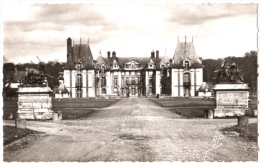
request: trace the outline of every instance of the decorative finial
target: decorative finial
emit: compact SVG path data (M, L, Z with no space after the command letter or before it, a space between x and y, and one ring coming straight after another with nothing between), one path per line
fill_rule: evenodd
M178 43L179 41L179 35L178 37Z
M193 41L193 35L192 37L192 43Z
M88 45L89 43L89 36L88 38Z

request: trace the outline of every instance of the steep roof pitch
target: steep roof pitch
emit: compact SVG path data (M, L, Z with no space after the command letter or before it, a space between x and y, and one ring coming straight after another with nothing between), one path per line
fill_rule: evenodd
M196 54L195 48L193 42L178 42L174 55L173 60L175 62L171 65L174 67L178 67L178 65L182 65L182 61L186 59L188 59L190 60L190 64L191 66L195 64L197 68L198 67L203 67L202 64L201 60L199 58Z
M69 93L69 92L65 85L62 83L62 85L61 83L59 87L54 89L55 94L56 93L59 93L60 90L62 93Z
M65 69L75 69L75 67L74 63L76 59L81 59L83 62L83 69L94 69L93 58L90 48L89 44L74 44L72 48L71 52L68 57L65 65Z
M199 88L198 91L201 92L205 92L207 88L207 91L209 91L209 87L206 82L203 82Z

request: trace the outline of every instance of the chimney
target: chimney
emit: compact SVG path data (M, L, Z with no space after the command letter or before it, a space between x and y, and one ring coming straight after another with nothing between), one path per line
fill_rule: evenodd
M67 42L67 58L70 54L70 53L72 45L72 41L70 37L68 37Z
M157 49L156 54L156 67L159 68L159 51Z
M153 50L151 53L151 58L152 58L156 57L153 55L155 55Z
M115 58L116 56L116 52L114 50L112 53L112 57Z
M110 51L108 51L107 53L107 57L109 60L110 56Z

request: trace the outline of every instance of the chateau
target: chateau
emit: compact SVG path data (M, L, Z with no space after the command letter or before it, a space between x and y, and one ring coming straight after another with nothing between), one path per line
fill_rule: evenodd
M197 56L193 42L185 42L178 42L173 58L172 60L166 55L160 56L158 51L152 51L150 56L144 57L118 57L115 51L112 52L108 51L105 57L100 53L96 60L94 60L90 49L89 43L85 44L72 44L72 38L67 38L67 61L64 68L64 84L68 90L71 98L86 97L111 96L135 97L140 96L165 95L174 97L191 96L196 96L199 88L203 81L203 72L202 59Z

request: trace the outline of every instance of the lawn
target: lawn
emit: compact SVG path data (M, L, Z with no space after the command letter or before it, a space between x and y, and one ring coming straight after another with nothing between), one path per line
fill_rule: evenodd
M159 106L168 108L172 111L180 115L184 116L188 118L200 118L204 117L204 110L213 109L215 108L215 99L213 98L206 98L208 99L202 98L193 98L177 97L175 98L155 99L148 99L151 101L159 105Z
M244 137L250 139L252 141L257 142L258 136L258 124L256 123L251 123L253 124L249 124L248 126L235 126L227 128L222 129L222 131L233 131L238 132L241 137Z
M40 132L33 131L28 129L20 129L13 126L3 126L3 144L4 146L9 144L10 143L14 141L22 138L28 135L33 134L40 134Z
M121 99L64 99L61 101L54 99L53 98L52 109L55 112L61 111L62 113L62 117L64 120L73 119L79 119L90 113L95 108L100 108L107 107L119 101ZM3 109L3 118L4 120L8 119L8 115L11 113L15 114L17 112L18 108L17 100L4 100Z
M170 108L170 110L180 115L184 116L188 118L200 118L204 117L205 114L204 113L205 110L215 109L216 107L215 102L215 98L201 98L197 97L193 98L179 97L173 97L175 98L170 98L152 99L148 99L151 101L162 107ZM253 111L257 109L257 98L251 98L251 101L249 101L249 108L251 109L251 113L253 113Z

